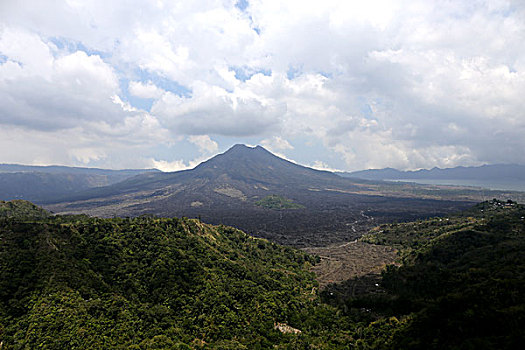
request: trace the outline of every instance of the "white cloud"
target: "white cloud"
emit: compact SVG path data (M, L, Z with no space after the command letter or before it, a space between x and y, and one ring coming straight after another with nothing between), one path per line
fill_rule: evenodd
M218 151L221 137L237 137L240 142L262 138L267 147L284 152L295 146L294 152L300 152L294 139L314 139L331 157L331 167L352 169L390 166L410 168L504 162L524 163L525 101L521 95L525 88L525 6L522 2L501 0L457 2L398 0L345 1L251 0L244 12L235 7L235 1L198 0L189 2L97 1L0 1L0 121L2 128L33 130L35 140L68 129L71 154L60 159L83 162L124 162L115 150L130 144L140 150L142 164L164 157L145 151L182 138L197 145L200 153ZM128 82L129 95L154 100L150 114L128 104L127 92L119 89ZM165 167L189 166L188 161L177 165L178 155L172 155ZM172 85L189 89L183 97ZM316 156L310 163L327 161ZM342 164L332 164L337 156ZM154 85L162 78L166 84Z
M129 83L129 90L131 95L142 98L157 99L161 97L165 92L164 90L158 87L150 81L145 84L141 82L137 81L133 81Z
M341 170L331 167L326 163L320 160L315 160L313 163L308 165L310 167L319 170L335 172L341 171Z
M262 140L260 144L271 151L275 151L290 150L295 148L287 141L279 136L274 136L271 138Z
M125 123L111 127L107 125L98 123L69 129L43 131L4 125L0 128L0 149L2 149L2 163L16 163L42 165L56 164L60 165L91 166L114 168L144 168L151 167L150 155L152 150L156 148L159 140L167 144L166 135L158 132L156 128L152 129L147 126L147 121L132 120Z
M188 140L192 143L198 146L200 153L207 154L212 154L217 152L218 150L218 144L214 141L207 135L193 135L188 137Z
M119 78L115 69L98 55L90 55L83 51L70 52L58 49L53 43L44 40L39 35L21 30L4 29L0 38L0 54L5 57L0 63L0 112L2 161L29 164L99 165L109 167L139 167L148 166L144 159L150 148L170 143L172 138L155 117L131 106L120 98Z
M118 77L112 68L97 55L88 55L82 51L60 55L55 58L52 54L49 46L36 35L17 31L4 30L0 39L0 53L8 58L0 67L0 122L19 125L36 129L54 129L75 127L80 120L86 121L101 120L112 123L120 121L128 115L114 101L114 96L119 93ZM11 46L17 41L16 47Z
M183 170L192 169L204 161L208 160L211 157L201 156L187 162L183 160L168 161L164 160L150 159L151 167L163 171L167 172L171 172Z
M88 164L93 161L98 161L102 159L107 158L107 154L103 149L97 148L74 148L68 151L69 157L83 164Z
M151 159L151 167L165 172L171 172L189 169L195 167L190 165L192 164L188 164L181 160L170 161L162 160Z
M18 75L27 74L39 74L45 78L49 77L53 62L50 47L43 42L38 36L24 31L6 27L0 27L0 53L8 58L11 64L11 70L8 70L7 67L3 67L3 76L6 78L14 78Z

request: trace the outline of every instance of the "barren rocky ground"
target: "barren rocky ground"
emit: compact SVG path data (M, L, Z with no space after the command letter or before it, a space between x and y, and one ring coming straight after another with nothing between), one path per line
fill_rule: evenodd
M352 279L373 275L379 275L386 265L394 263L396 259L396 250L390 247L377 245L356 241L352 241L344 244L322 247L306 248L303 250L311 254L317 255L321 258L321 262L313 267L313 271L317 276L321 289L324 289L328 284L339 283Z

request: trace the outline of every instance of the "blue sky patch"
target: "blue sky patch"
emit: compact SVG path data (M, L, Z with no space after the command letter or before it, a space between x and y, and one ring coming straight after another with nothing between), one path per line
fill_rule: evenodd
M286 73L289 80L291 80L301 75L302 73L302 69L297 67L289 67Z
M373 112L368 102L365 98L361 97L358 100L360 104L360 111L361 115L367 119L372 119L373 117Z
M184 86L173 80L171 80L160 75L144 70L140 69L136 69L134 73L138 76L134 80L140 81L144 83L151 81L155 85L163 90L168 91L180 96L189 97L191 96L192 92L190 89Z
M249 6L249 2L246 0L238 0L235 5L238 8L242 11L245 11L248 6Z
M73 53L77 51L81 51L85 52L89 56L93 55L97 55L102 58L106 58L111 57L111 54L109 53L97 50L91 49L80 42L68 39L61 37L52 37L47 39L56 46L60 50L66 51L70 53Z
M155 99L147 98L141 98L130 94L129 89L129 85L130 81L139 81L145 84L151 82L158 87L166 91L168 91L176 95L184 97L190 97L192 93L190 89L182 85L175 81L168 79L157 74L154 74L142 69L135 69L133 79L125 78L120 79L119 83L120 89L122 93L121 98L132 106L143 110L150 111Z
M229 67L229 69L234 71L236 79L240 80L240 81L244 82L250 79L253 75L258 74L262 74L266 76L271 76L272 72L270 69L267 69L255 70L245 67L237 67L231 66L233 67Z

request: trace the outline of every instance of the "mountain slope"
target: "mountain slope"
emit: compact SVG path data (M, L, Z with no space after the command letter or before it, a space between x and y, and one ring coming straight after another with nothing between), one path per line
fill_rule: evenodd
M465 202L428 200L415 198L390 198L382 196L368 184L346 179L329 172L316 170L298 165L275 156L260 146L252 148L242 145L236 145L226 152L214 157L191 170L169 173L157 173L140 175L110 186L93 189L68 198L61 203L49 204L45 207L57 213L84 213L104 217L152 214L163 216L177 216L198 217L209 223L235 226L250 233L274 240L281 243L299 246L308 245L322 245L338 241L348 241L356 238L376 221L381 222L393 219L404 220L420 217L440 215L465 206ZM264 198L278 198L270 196L278 196L283 203L294 203L283 207L258 205Z
M43 209L28 201L23 200L3 201L0 200L0 218L12 218L12 217L28 219L43 219L51 216L51 213Z
M74 193L92 188L110 185L145 172L159 172L155 169L134 170L136 169L122 170L115 170L58 166L30 166L11 164L0 164L0 199L4 200L19 199L29 200L37 202L44 202L61 198Z
M459 215L410 223L382 225L363 238L364 241L396 247L401 250L403 263L396 266L389 266L382 276L381 284L389 294L365 299L348 298L345 302L347 306L354 305L396 317L395 322L377 323L378 344L386 344L378 348L384 349L519 349L525 340L525 228L525 206L509 201L504 202L494 200L481 203ZM329 297L333 300L340 298L335 289Z

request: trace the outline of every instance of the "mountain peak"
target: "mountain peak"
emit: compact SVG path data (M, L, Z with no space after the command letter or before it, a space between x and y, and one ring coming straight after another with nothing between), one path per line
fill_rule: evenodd
M235 152L239 152L239 151L244 152L248 152L259 151L261 150L268 151L259 145L255 146L248 146L244 144L235 144L229 149L224 153Z
M225 152L216 156L217 157L227 159L243 159L247 158L252 159L262 159L259 157L264 157L279 158L274 155L263 147L259 145L253 147L242 144L236 144Z
M312 177L332 178L337 176L333 174L316 170L302 166L281 158L275 155L261 146L250 147L243 144L236 144L227 151L212 158L198 165L195 169L196 173L206 177L215 179L226 173L231 178L268 183L289 183L306 182L310 181Z
M260 146L256 146L252 147L242 144L236 144L223 153L217 155L209 160L205 162L200 164L197 168L212 164L215 165L222 164L228 168L232 167L234 163L241 162L266 162L270 159L277 160L281 160L279 158L268 151L264 148Z
M232 146L229 150L238 149L254 149L259 146L254 147L248 146L244 144L236 144Z

